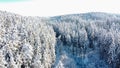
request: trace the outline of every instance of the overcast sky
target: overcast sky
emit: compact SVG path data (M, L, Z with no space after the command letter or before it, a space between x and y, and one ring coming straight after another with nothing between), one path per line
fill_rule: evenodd
M0 0L1 1L0 4L0 10L4 11L13 12L21 15L28 16L54 16L58 15L71 14L83 13L90 12L103 12L112 13L116 13L120 14L120 0L25 0L27 1L23 0L21 1L16 0L16 2L14 2L15 0L11 2L7 0L5 0L9 2L2 2L2 0Z

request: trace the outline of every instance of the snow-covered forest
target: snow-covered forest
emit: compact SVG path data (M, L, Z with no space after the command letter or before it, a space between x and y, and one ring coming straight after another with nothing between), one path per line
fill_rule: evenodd
M120 15L116 14L112 14L96 12L92 13L78 14L65 15L46 18L40 17L31 17L29 16L27 17L11 13L1 11L0 14L0 68L120 68Z

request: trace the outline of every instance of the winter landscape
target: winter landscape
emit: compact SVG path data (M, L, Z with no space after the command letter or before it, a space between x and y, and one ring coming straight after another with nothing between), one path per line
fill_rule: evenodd
M79 14L64 15L60 16L48 17L37 17L23 16L16 14L3 11L0 11L0 68L120 68L120 15L118 14L112 14L106 13L94 12Z

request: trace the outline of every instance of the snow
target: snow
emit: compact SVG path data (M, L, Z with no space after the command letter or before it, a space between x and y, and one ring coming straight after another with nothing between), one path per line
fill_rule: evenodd
M49 27L49 30L46 24L42 21L41 22L42 18L34 17L22 17L22 16L10 13L0 11L0 32L1 30L0 37L0 54L1 58L0 63L1 67L0 68L22 68L20 67L27 68L31 67L34 68L39 68L39 67L43 68L47 68L51 67L51 65L55 59L55 49L54 51L55 43L55 33L52 28Z
M67 15L52 17L48 18L36 17L29 17L31 16L25 17L12 13L4 12L0 11L0 68L22 68L20 67L27 68L77 68L119 68L120 66L120 15L115 14L99 13L98 12L94 13L79 14Z

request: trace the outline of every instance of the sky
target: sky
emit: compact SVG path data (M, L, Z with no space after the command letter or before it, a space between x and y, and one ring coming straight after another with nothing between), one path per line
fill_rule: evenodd
M85 13L90 12L102 12L113 13L120 14L120 0L0 0L0 10L2 11L6 11L18 14L25 16L42 16L40 17L45 16L43 17L50 16L56 16L58 15L73 14Z

